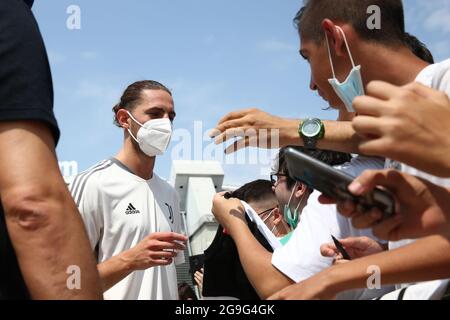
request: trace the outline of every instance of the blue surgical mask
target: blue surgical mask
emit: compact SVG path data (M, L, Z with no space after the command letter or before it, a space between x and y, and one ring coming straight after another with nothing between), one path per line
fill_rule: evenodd
M338 30L342 33L347 50L353 67L345 81L341 83L336 77L333 63L330 48L327 34L325 33L326 37L326 41L330 63L333 75L333 78L328 80L330 84L338 96L344 103L348 112L355 112L353 105L353 100L358 96L364 95L364 86L362 81L361 72L361 65L356 66L353 59L344 31L338 26L336 26L337 30Z
M300 206L303 201L305 195L303 195L293 213L292 212L290 206L293 195L296 190L297 185L297 181L293 189L287 205L284 205L284 218L285 220L293 230L298 226L300 216L298 211Z

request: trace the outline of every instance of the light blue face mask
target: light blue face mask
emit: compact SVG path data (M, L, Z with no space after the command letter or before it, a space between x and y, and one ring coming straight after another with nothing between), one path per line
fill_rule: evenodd
M347 50L353 67L345 81L341 83L336 77L333 63L327 34L325 33L326 37L326 41L330 63L333 75L333 78L328 80L330 84L338 96L344 103L348 112L355 112L353 105L353 100L358 96L364 95L364 86L362 81L361 72L361 65L356 66L353 59L344 31L338 26L336 26L337 30L338 30L342 33Z
M298 211L300 206L303 201L305 194L303 195L298 204L296 209L295 209L293 213L292 212L290 208L290 204L297 185L297 181L295 184L292 192L287 205L284 205L284 213L283 211L285 221L287 222L292 229L293 230L298 226L300 216Z

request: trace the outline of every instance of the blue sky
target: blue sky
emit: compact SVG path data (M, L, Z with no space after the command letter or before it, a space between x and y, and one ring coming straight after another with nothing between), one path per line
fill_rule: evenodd
M276 115L294 118L314 116L326 119L336 119L336 112L320 110L327 106L317 94L309 91L309 66L298 55L299 40L292 22L293 17L302 4L302 0L247 0L243 1L205 0L116 0L67 0L50 1L36 0L33 9L41 29L49 54L55 90L55 112L63 133L57 149L59 161L76 160L80 171L117 152L122 144L123 132L112 124L112 106L116 104L126 86L135 81L145 79L159 80L173 90L177 114L174 128L182 128L194 133L194 121L202 121L203 133L212 128L223 115L230 111L250 107L257 107ZM433 52L437 61L450 57L450 0L405 0L407 30L425 42ZM225 165L225 183L237 185L263 176L265 165L237 165ZM66 27L67 9L71 5L78 5L81 10L81 30L70 30ZM165 178L169 178L171 165L171 149L166 155L157 159L156 173ZM204 140L203 148L210 142Z

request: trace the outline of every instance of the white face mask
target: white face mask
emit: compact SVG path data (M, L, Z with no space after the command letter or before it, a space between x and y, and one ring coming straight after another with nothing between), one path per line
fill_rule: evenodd
M166 118L158 119L154 119L142 124L135 119L129 111L128 113L132 120L142 127L137 131L137 138L133 135L130 129L127 129L131 136L138 144L141 150L149 157L153 157L164 154L170 142L172 134L172 124L170 120Z
M337 30L342 33L347 50L353 67L345 81L341 83L339 81L336 77L330 49L328 37L325 32L326 39L326 43L332 71L333 78L328 80L331 85L338 96L344 103L348 112L355 112L353 105L353 100L358 96L364 95L364 86L362 81L361 72L361 65L356 66L353 59L344 31L338 26L336 26Z

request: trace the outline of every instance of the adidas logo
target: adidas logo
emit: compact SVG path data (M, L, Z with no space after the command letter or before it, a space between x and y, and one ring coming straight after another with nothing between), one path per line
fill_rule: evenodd
M133 214L138 214L141 212L138 210L130 203L127 208L125 212L126 215Z

